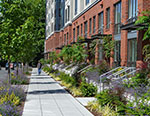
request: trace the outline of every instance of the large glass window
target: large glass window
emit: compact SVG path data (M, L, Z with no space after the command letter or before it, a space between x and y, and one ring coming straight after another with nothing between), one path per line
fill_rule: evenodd
M96 29L96 16L94 16L93 19L93 33L95 33Z
M70 19L70 6L68 6L68 22Z
M99 33L103 33L103 12L101 12L100 14L99 12L98 19L98 29Z
M114 66L116 67L120 66L121 60L120 51L121 41L115 41L114 55Z
M77 37L79 37L79 25L77 28Z
M73 42L75 42L75 27L73 30Z
M86 38L87 36L87 20L84 24L84 34Z
M64 34L64 45L66 45L66 34Z
M83 36L83 25L81 23L81 36Z
M121 20L121 2L120 2L116 4L115 7L115 34L119 34L121 32L120 28Z
M69 42L69 35L67 31L67 46Z
M89 31L91 35L92 32L92 19L90 17L89 24Z
M78 4L78 0L75 0L75 16L77 14L77 10Z
M129 6L128 4L129 8L128 6L129 9L128 16L130 20L132 17L132 19L136 17L138 14L138 0L129 0Z
M128 40L128 53L127 51L128 55L128 66L129 66L135 67L136 66L137 54L137 39L135 38L136 39L132 39Z
M65 24L67 21L67 8L65 11Z
M88 2L91 0L86 0L86 5L90 3Z
M106 17L107 15L106 20L107 18L106 22L107 22L106 28L109 29L110 27L110 8L107 8L106 11Z

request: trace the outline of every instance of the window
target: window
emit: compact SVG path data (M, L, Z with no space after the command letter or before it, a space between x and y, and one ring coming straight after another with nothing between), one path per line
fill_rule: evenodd
M87 22L88 21L84 22L84 32L86 38L87 36Z
M99 12L98 19L98 29L99 33L103 33L103 12L101 12L100 14Z
M86 0L86 5L89 4L89 0Z
M79 37L79 25L77 28L77 37Z
M90 17L89 24L89 31L91 35L92 32L92 19Z
M66 45L66 34L64 34L64 45Z
M68 6L68 22L70 19L70 6Z
M107 8L106 11L106 20L107 18L106 23L107 23L106 28L109 29L110 27L110 8Z
M128 7L129 5L128 9L129 7L129 11L128 14L129 12L128 17L129 19L134 18L138 15L138 11L137 13L138 9L138 0L129 0L129 4Z
M115 34L119 34L121 32L120 28L121 20L121 2L120 2L116 4L115 7Z
M83 25L81 23L81 36L83 36Z
M67 31L67 40L66 44L68 45L69 41L69 35Z
M95 33L96 29L96 16L94 16L93 19L93 33Z
M76 16L77 12L78 0L75 0L75 14Z
M67 8L65 11L65 24L67 21Z
M73 42L75 42L75 27L73 30Z
M114 55L114 65L115 67L120 66L121 60L120 52L121 48L120 49L121 43L121 41L115 41Z
M134 39L129 39L128 42L128 66L135 67L136 66L137 54L137 39L136 38Z

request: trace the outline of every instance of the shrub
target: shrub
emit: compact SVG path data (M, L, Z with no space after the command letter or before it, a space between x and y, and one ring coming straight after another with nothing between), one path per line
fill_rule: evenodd
M124 96L123 97L124 89L120 87L117 87L109 90L105 90L96 95L96 97L98 101L101 106L106 106L104 105L110 104L113 108L117 107L118 109L118 111L119 113L124 115L125 111L124 106L126 104L126 100Z
M20 101L25 101L25 97L26 95L24 91L21 87L15 86L17 87L7 86L9 85L2 86L1 84L1 86L0 89L1 87L0 92L0 99L7 94L10 96L12 93L16 96L19 97Z
M95 87L92 83L90 84L83 82L82 81L80 88L83 95L83 96L87 97L91 97L96 95L97 93L97 87Z
M31 75L30 72L26 71L28 72L25 72L26 75Z
M21 116L21 112L19 112L19 106L22 101L25 101L25 94L22 88L17 86L15 87L13 87L9 85L5 85L1 83L0 86L0 115L5 116Z
M52 67L44 66L43 68L43 72L44 71L48 73L52 73L54 71Z
M88 107L89 110L93 112L97 112L99 115L106 116L119 116L119 114L117 112L117 107L114 111L112 107L113 106L111 106L108 104L102 107L97 101L91 101L93 102L89 102L87 107Z
M77 97L82 96L82 93L80 89L81 88L73 87L70 89L72 94L73 94L73 96Z
M17 106L20 104L20 100L18 96L17 96L13 93L10 94L10 96L7 92L4 96L1 96L0 100L0 104L2 104L6 102L7 103L13 104Z
M4 104L0 104L0 115L5 116L21 116L21 112L20 112L16 109L18 108L13 105L14 104L7 103L2 103Z
M62 81L66 82L68 85L68 83L72 85L72 86L76 86L77 84L77 83L74 77L72 77L62 72L61 72L59 76L60 77Z
M64 82L65 81L61 81L61 84L67 88L73 87L72 86L72 84Z
M14 85L18 84L19 85L24 84L28 84L28 79L21 70L18 70L18 75L16 70L14 73L11 73L12 79L11 80L11 84L15 84Z
M150 108L149 104L150 100L150 95L149 90L148 92L142 95L142 97L138 97L136 93L135 94L135 99L133 101L129 101L128 104L125 105L126 113L128 115L136 115L145 116L149 116L150 114Z
M96 68L99 73L99 75L103 75L101 74L108 72L110 70L109 66L105 60L104 61L100 61L102 62L97 66L96 67Z

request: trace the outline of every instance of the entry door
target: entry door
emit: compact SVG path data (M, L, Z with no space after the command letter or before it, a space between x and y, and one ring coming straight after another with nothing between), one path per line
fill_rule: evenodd
M120 66L121 60L120 51L121 41L115 41L115 45L114 54L114 66L116 67Z
M137 53L137 39L135 38L136 39L132 39L128 40L128 53L127 51L128 55L128 61L127 65L131 67L136 67Z

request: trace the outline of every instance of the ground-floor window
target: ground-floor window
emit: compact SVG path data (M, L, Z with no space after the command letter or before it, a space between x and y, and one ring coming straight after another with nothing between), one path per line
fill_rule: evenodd
M103 50L102 45L100 45L99 50L99 61L103 60Z
M136 67L137 53L137 39L135 38L136 39L132 39L128 40L128 53L127 51L128 55L128 61L127 65L132 67Z
M121 61L121 57L120 53L121 47L120 48L121 44L121 41L115 41L114 55L114 66L116 67L120 66Z

